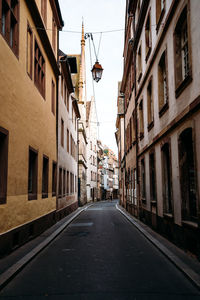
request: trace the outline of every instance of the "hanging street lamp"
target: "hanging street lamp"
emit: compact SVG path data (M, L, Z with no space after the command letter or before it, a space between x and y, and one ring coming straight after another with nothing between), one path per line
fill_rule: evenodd
M97 60L93 67L91 71L92 72L93 80L95 80L97 82L101 79L103 71L103 69L101 65L100 65L98 61Z
M101 36L99 42L98 52L97 54L95 46L92 33L86 33L84 37L85 39L85 41L88 37L89 39L89 47L90 45L90 40L91 40L93 44L94 52L96 59L96 61L92 68L91 73L92 71L92 76L94 81L98 82L101 78L102 77L103 69L101 65L100 65L98 61L99 47L100 49ZM90 58L92 62L91 51L91 47L90 49Z

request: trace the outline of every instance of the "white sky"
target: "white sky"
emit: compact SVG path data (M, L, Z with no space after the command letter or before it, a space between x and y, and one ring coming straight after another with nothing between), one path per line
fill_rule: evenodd
M65 25L62 32L60 32L60 49L67 54L79 54L81 50L80 41L81 37L81 33L68 33L63 31L76 31L81 32L82 20L82 16L84 19L85 32L99 32L113 30L123 29L125 21L125 8L126 0L59 0L62 15ZM115 126L117 110L117 97L118 81L121 81L123 69L123 57L124 31L116 31L118 32L107 33L103 33L101 41L98 59L104 70L102 78L98 83L94 82L95 90L95 94L97 109L98 121L100 122L99 133L99 139L116 153L117 153L117 149L115 137ZM91 74L91 65L89 51L89 38L86 41L86 54L87 100L90 101L93 94ZM94 41L97 51L99 43L100 34L93 34ZM92 49L92 64L96 63L93 48Z

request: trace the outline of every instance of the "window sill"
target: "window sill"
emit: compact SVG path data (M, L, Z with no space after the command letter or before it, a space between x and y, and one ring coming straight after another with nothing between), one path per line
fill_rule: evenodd
M167 110L168 110L169 106L168 102L164 104L161 108L159 112L159 117L161 118Z
M152 206L156 206L157 202L156 200L152 200L151 203Z
M190 74L179 84L180 85L176 88L175 93L176 98L178 98L185 89L192 81L192 76Z
M197 230L198 227L198 223L197 223L193 221L189 221L183 220L182 223L183 226L191 228L196 228Z
M28 200L37 200L37 194L28 194Z
M56 196L56 192L52 192L52 197L55 197Z
M7 44L9 48L13 53L18 60L19 60L19 41L18 44L17 49L15 50L11 47L8 41L5 36L1 33L0 33L3 38Z
M48 193L42 193L42 198L48 198Z
M140 137L139 135L140 141L144 138L144 133L140 133Z
M133 147L136 143L136 140L134 139L133 143L132 141L132 145Z
M154 126L154 121L150 121L152 122L148 124L148 131L150 131Z
M5 204L6 204L6 196L2 196L4 197L0 197L0 205Z
M148 60L151 52L151 47L149 47L147 52L145 60L146 62L146 64Z
M146 199L144 198L142 198L142 204L145 204L146 206Z
M142 77L142 72L140 72L138 76L138 80L137 78L138 83L139 83Z
M169 219L173 219L173 215L170 213L163 213L163 215L164 217Z
M43 91L41 91L41 89L36 81L34 81L34 83L37 89L44 101L46 100L45 97L45 92Z

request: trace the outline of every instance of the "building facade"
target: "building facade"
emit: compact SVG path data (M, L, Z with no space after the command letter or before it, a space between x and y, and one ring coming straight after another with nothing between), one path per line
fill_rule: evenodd
M199 201L200 179L199 173L200 167L200 141L198 133L200 125L200 99L199 68L200 60L198 48L200 39L198 11L200 11L200 4L198 0L189 1L185 0L177 1L165 0L150 1L127 1L126 24L125 55L125 64L121 90L125 95L125 119L126 129L129 133L126 137L127 144L125 157L127 178L126 183L126 197L128 202L129 176L129 154L136 163L136 180L139 190L137 200L138 213L141 220L167 237L179 246L199 255L200 251L200 205ZM132 138L128 127L131 122L130 115L136 116L135 127L132 131ZM132 149L130 140L133 140L133 132L135 132L136 142L136 155ZM130 86L125 82L131 82Z
M92 97L91 101L87 101L86 105L86 109L87 131L87 139L88 143L87 146L87 202L92 201L96 201L97 199L97 117L95 101L94 97Z
M87 203L87 145L87 137L86 106L87 99L86 90L86 80L85 57L85 45L84 28L84 24L82 24L81 45L81 54L71 55L68 56L76 60L77 66L77 74L72 74L72 78L74 89L75 98L78 100L78 106L80 114L80 118L78 121L78 197L79 205L83 205Z
M78 120L80 117L77 101L73 95L74 89L72 82L71 75L74 66L70 66L71 60L66 57L68 56L61 51L59 51L60 73L59 79L58 100L58 144L57 183L57 189L58 193L57 198L57 214L61 217L65 214L71 212L78 207L78 188L77 186L78 178L77 174L78 170L78 162L77 164L78 156L77 146L78 128ZM75 70L77 67L75 64Z
M0 34L0 103L1 107L0 114L0 214L0 233L1 255L11 250L42 231L55 221L56 203L56 177L57 151L56 106L57 85L59 70L57 65L58 31L62 29L63 24L58 1L34 1L19 0L14 1L4 0L0 2L0 17L1 21Z

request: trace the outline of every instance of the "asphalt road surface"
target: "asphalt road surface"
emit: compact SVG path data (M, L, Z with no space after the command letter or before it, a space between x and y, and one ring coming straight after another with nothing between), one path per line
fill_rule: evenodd
M90 206L86 211L82 213L44 250L21 271L0 293L0 299L20 299L24 300L41 299L98 300L139 299L200 299L200 293L168 259L161 253L131 224L126 219L120 212L116 210L114 202L105 203L101 202Z

